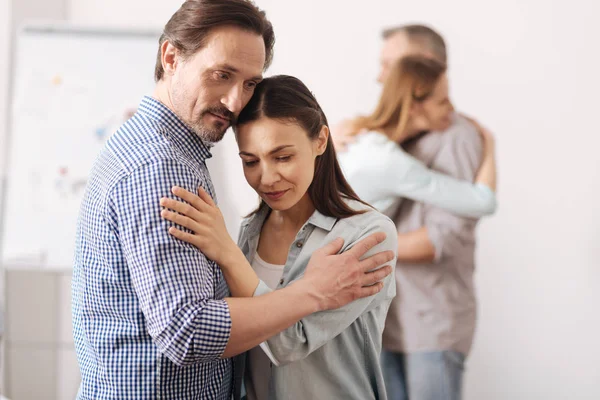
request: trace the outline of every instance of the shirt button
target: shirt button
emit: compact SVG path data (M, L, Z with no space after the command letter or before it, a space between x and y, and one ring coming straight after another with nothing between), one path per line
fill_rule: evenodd
M296 247L301 248L303 247L303 243L302 241L298 241L296 244Z
M283 285L284 281L283 277L281 280L280 278L279 284L282 285Z

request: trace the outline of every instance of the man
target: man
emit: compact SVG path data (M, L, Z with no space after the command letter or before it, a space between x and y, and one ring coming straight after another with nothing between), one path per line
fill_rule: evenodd
M406 200L401 205L395 221L400 235L415 239L411 242L404 242L399 236L399 250L396 279L401 296L392 302L384 333L384 352L383 359L391 399L430 400L457 400L461 398L464 363L472 344L476 319L476 302L473 282L476 220L458 217L446 211L430 206ZM460 179L473 181L481 163L483 144L475 126L462 117L456 116L453 124L446 132L432 132L406 145L406 150L433 169ZM410 53L424 55L446 63L446 49L443 38L432 29L421 25L409 25L385 31L382 55L382 71L380 79L384 79L389 61ZM420 230L428 234L418 236L408 233Z
M396 271L397 297L393 300L389 311L383 336L384 351L382 358L389 400L460 400L464 363L472 343L476 319L476 305L473 281L476 220L458 217L440 209L404 199L397 213L395 220L399 233L398 261ZM473 181L482 160L483 144L477 130L483 128L461 116L455 116L451 127L443 132L430 132L403 144L407 151L433 169L460 179ZM409 55L419 55L435 59L443 63L447 62L446 46L442 37L431 28L421 25L407 25L385 30L383 34L384 41L381 54L381 69L378 79L380 83L384 82L391 66L402 57ZM336 147L343 147L348 141L343 135L348 123L341 125L336 138Z
M227 298L229 292L219 268L196 249L173 238L168 232L169 225L160 215L159 198L169 195L172 186L178 185L194 191L200 186L214 196L212 183L205 164L211 143L218 142L249 100L272 56L274 37L272 26L263 13L248 0L187 0L168 22L161 37L155 72L157 84L153 97L145 97L134 116L110 138L92 170L79 217L72 291L75 346L82 376L78 399L230 399L232 394L233 363L229 357L250 349L311 313L344 305L355 299L375 294L383 287L379 281L391 272L390 267L368 272L394 258L390 251L360 260L366 252L385 239L382 233L372 235L343 255L335 255L342 247L341 239L315 252L304 277L287 288L254 298ZM243 254L230 254L235 261Z

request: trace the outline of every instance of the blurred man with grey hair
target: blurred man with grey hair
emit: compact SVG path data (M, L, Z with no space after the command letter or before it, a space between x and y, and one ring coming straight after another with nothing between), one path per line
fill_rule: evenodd
M457 216L435 207L403 199L394 219L399 233L398 263L396 269L397 297L393 300L389 311L383 336L383 353L382 360L389 400L457 400L461 398L464 363L472 344L476 320L476 300L473 280L476 220ZM478 132L484 129L475 122L460 115L455 115L452 126L444 132L428 132L401 144L404 149L432 169L460 179L473 181L481 162L483 151L483 143ZM385 81L393 64L406 55L421 55L447 64L447 51L444 38L429 26L414 24L394 27L383 31L383 45L380 58L381 68L378 79L381 84ZM343 122L334 133L336 146L341 152L354 136L345 136L350 122Z

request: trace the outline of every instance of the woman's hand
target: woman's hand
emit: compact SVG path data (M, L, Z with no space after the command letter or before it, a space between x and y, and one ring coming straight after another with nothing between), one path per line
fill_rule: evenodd
M226 257L240 251L227 231L223 216L219 209L208 194L199 186L197 195L179 187L172 187L172 193L184 201L165 198L160 199L160 205L166 208L161 211L161 216L167 220L191 230L192 234L175 227L169 227L169 233L174 237L197 247L210 259L221 265L226 263Z
M483 157L475 182L483 184L489 187L492 191L496 192L497 182L497 178L495 154L495 139L492 133L486 128L479 124L476 120L462 114L461 115L473 124L483 139Z
M331 128L331 139L337 152L343 152L347 149L348 145L355 142L358 134L363 133L363 130L355 134L354 121L352 120L344 120Z
M482 138L484 146L484 150L486 154L493 153L495 149L495 139L493 133L488 129L483 126L476 120L464 114L460 114L465 118L474 126Z

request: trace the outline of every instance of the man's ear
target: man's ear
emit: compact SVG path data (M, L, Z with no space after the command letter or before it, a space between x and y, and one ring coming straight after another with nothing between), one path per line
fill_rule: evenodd
M161 61L162 65L165 75L172 75L177 67L180 61L181 56L180 51L167 40L165 40L161 46Z

